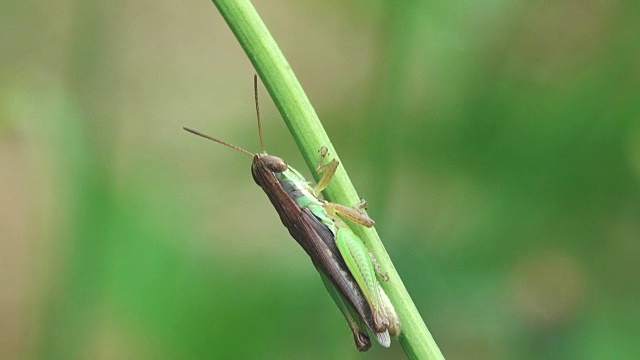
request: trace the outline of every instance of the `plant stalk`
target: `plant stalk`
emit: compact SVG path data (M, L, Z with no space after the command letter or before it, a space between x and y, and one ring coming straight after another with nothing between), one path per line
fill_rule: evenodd
M265 86L297 144L307 164L317 181L319 177L315 170L318 157L318 150L323 146L327 147L332 157L339 161L338 154L333 147L315 111L287 61L255 9L249 0L212 0L243 48ZM375 229L358 226L352 226L353 230L360 236L377 259L383 272L387 272L390 280L381 283L398 313L402 326L402 331L398 339L408 357L412 359L444 359L438 347L418 312L389 257ZM323 194L327 200L346 205L355 204L359 201L359 197L343 166L340 166Z

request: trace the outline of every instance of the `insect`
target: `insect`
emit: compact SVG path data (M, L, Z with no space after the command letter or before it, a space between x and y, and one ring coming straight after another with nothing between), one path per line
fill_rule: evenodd
M257 87L257 76L254 76L254 91L257 119L262 152L254 154L237 146L188 128L184 130L227 146L252 157L251 171L254 180L264 191L277 211L284 226L310 257L329 293L342 312L353 334L356 346L361 351L369 350L371 343L367 332L368 328L383 347L390 347L390 336L397 336L400 331L400 323L392 303L380 285L379 279L385 281L389 278L380 272L380 267L363 242L338 215L339 214L356 223L370 227L375 223L362 210L364 202L353 208L329 202L319 198L319 194L329 183L339 165L338 161L334 160L324 163L329 151L324 146L320 151L320 158L316 171L323 176L315 187L311 187L301 174L291 167L281 158L266 153L261 127Z

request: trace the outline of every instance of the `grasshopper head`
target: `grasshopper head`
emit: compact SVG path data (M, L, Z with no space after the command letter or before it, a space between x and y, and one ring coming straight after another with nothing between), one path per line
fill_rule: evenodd
M275 173L281 173L288 169L288 165L286 163L283 159L276 156L271 155L261 154L259 157L260 159L265 165L269 170Z

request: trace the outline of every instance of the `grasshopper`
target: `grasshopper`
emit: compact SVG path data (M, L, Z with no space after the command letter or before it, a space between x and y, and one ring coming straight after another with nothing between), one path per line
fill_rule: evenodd
M188 128L184 130L234 149L252 157L251 171L254 180L264 191L277 211L284 226L310 257L329 293L343 314L353 334L356 346L361 351L367 351L371 345L367 330L371 331L382 346L390 347L390 336L397 336L400 331L400 323L392 303L382 288L379 281L388 279L387 275L380 272L379 265L364 243L338 215L339 214L356 223L369 227L374 226L374 221L362 211L363 203L353 208L323 200L319 196L329 183L339 165L338 161L334 159L325 164L324 160L329 152L325 146L320 151L320 158L316 171L323 176L315 187L311 186L300 173L291 167L281 158L266 153L261 127L257 87L257 76L254 76L254 91L257 119L262 152L254 154L237 146Z

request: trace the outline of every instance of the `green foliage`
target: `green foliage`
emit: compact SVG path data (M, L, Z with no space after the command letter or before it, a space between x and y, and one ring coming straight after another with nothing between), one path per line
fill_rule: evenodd
M308 93L358 191L369 201L369 212L402 279L447 359L517 358L522 359L632 359L640 350L637 344L640 288L637 277L640 206L640 101L637 90L638 10L634 2L552 2L539 4L492 2L379 2L327 3L256 2L257 7ZM251 85L253 69L212 4L147 5L138 2L119 7L96 2L50 3L32 7L26 2L3 6L0 19L6 26L1 70L0 162L3 273L0 310L8 325L1 334L0 358L251 358L403 358L400 347L357 354L344 321L303 253L280 224L267 199L249 176L249 158L186 135L180 127L190 126L250 149L258 149ZM300 169L302 160L269 101L262 99L267 148Z

